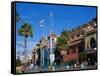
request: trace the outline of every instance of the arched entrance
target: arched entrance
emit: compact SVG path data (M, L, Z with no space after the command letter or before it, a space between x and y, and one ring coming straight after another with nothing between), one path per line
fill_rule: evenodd
M91 37L90 40L90 46L91 50L89 51L92 51L92 52L88 54L88 64L91 65L95 65L95 62L97 62L97 58L96 53L94 53L92 49L92 48L96 48L96 41L94 37Z
M96 46L96 41L94 37L93 36L90 40L90 46L91 48L95 48Z

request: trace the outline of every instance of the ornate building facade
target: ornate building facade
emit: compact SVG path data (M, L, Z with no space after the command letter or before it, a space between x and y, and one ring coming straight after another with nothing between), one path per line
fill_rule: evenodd
M79 55L80 53L85 51L87 53L87 57L90 61L91 65L95 63L94 62L98 61L93 59L95 58L96 59L95 55L97 52L97 19L96 18L91 21L85 24L75 28L71 30L69 34L69 38L70 38L68 42L69 42L69 52L68 52L66 56L65 54L64 60L68 62L68 61L78 59L79 63L80 61Z

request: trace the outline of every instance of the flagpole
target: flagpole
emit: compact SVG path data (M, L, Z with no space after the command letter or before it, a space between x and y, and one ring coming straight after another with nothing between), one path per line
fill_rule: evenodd
M51 11L50 16L50 22L51 26L50 31L50 49L52 55L52 39L53 27L53 13Z
M52 28L51 29L53 34L53 15L52 13L51 20L51 24Z
M45 29L43 26L43 36L44 38Z
M42 29L42 35L44 38L45 27L44 29L45 24L44 23L44 19L43 19L41 20L40 20L39 24ZM43 69L44 61L44 49L40 48L42 57L41 62L41 69Z
M49 16L50 16L50 26L51 24L50 31L50 63L52 70L53 72L54 70L53 62L54 60L54 56L52 43L52 39L53 27L53 13L51 12Z
M51 32L53 32L53 12L51 12L50 15L50 20L51 28Z
M50 31L50 56L51 58L52 52L52 23L51 18L52 14L51 12L49 18L50 16L50 26L51 24ZM51 59L50 57L50 61L52 67L52 58Z

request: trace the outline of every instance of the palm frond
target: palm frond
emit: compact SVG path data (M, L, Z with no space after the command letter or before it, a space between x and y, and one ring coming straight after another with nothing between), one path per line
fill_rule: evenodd
M30 37L28 36L33 37L33 30L30 24L28 23L24 23L21 27L20 29L19 27L18 34L18 35L25 36L26 37Z

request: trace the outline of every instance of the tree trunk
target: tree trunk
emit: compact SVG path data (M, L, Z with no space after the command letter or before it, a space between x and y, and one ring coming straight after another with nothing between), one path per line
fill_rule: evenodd
M25 64L27 61L27 38L25 36L25 43L24 41L25 47Z
M25 36L25 52L27 48L27 38Z

